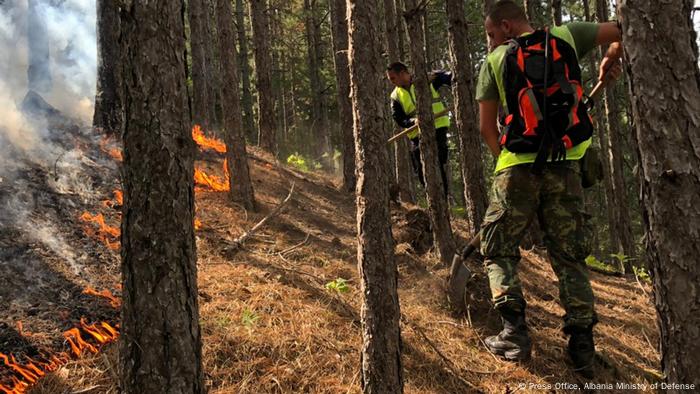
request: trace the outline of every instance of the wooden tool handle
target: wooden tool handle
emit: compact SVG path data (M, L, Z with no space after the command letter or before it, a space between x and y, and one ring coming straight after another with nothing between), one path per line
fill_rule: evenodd
M419 127L419 126L418 122L412 126L408 128L404 129L404 130L388 139L387 143L391 143L403 136ZM433 119L438 118L448 114L450 109L446 109L444 110L434 114Z

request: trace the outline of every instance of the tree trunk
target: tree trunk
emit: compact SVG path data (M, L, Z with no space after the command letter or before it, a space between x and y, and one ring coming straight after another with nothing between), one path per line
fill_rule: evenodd
M233 12L230 0L217 0L217 21L218 25L220 62L223 80L222 87L225 136L227 151L227 168L229 175L230 196L232 200L241 202L246 210L255 211L256 207L253 188L250 177L246 149L246 143L242 131L242 124L239 91L239 85L234 32L233 27Z
M29 68L28 66L28 88L39 93L49 93L52 88L52 79L50 69L50 50L47 24L43 16L39 0L28 0L27 35Z
M431 70L434 59L432 52L432 44L430 40L430 31L428 15L427 10L427 4L425 10L422 14L421 23L422 21L422 32L424 44L425 52L425 58L427 69Z
M405 63L406 49L407 33L404 19L401 14L405 8L403 4L403 0L394 0L396 15L396 23L398 42L398 46L399 60Z
M410 44L411 56L413 67L413 82L415 86L418 115L421 132L420 148L429 210L437 255L440 261L445 265L449 265L455 252L455 244L453 239L446 196L444 195L443 182L440 173L440 164L438 160L436 134L432 109L432 97L428 80L428 72L425 61L421 19L425 9L417 6L417 0L404 0L407 10L404 14L411 39Z
M205 0L189 0L188 5L190 32L190 42L192 61L192 115L193 123L200 125L206 130L210 128L212 119L209 118L210 111L209 107L211 94L207 72L207 62L206 47L209 43L209 38L206 34L207 30L207 16Z
M396 181L396 185L399 193L399 199L404 202L415 203L415 195L413 175L411 168L408 142L406 138L402 138L392 144L394 154L395 172L392 176ZM402 60L402 50L403 44L402 35L404 34L401 25L402 21L397 18L397 9L395 0L384 0L384 6L386 26L385 30L388 52L389 64Z
M323 98L323 92L324 88L321 75L322 65L320 24L317 19L316 0L304 0L305 28L306 32L310 90L311 94L311 131L317 144L317 156L320 157L327 153L331 156L330 147L330 134L327 125L327 118L325 114ZM329 160L322 160L324 166L328 168Z
M523 0L523 6L527 17L530 22L533 26L537 26L541 27L544 25L548 25L552 24L550 15L553 15L547 10L547 5L542 3L542 0Z
M119 59L119 48L117 44L119 39L119 23L118 4L110 0L98 0L96 4L97 10L97 44L98 60L97 81L93 122L93 126L107 134L114 135L120 135L123 122L123 110L119 94L120 86L118 69Z
M606 87L604 100L605 110L605 123L609 127L600 129L601 146L603 155L602 159L606 161L606 175L605 179L608 208L608 217L610 228L611 245L613 253L620 253L632 257L637 255L632 232L628 198L623 169L623 153L624 141L622 137L622 126L615 93L616 89L612 83ZM600 23L608 20L608 3L604 0L597 0L597 16ZM625 273L633 273L632 267L629 261L623 261L620 268ZM601 57L605 52L607 48L602 48Z
M700 312L698 308L698 295L700 291L700 163L700 77L690 14L693 2L689 0L667 1L662 8L656 0L625 0L620 9L629 74L640 166L646 235L646 245L653 278L655 302L659 318L661 344L662 368L667 382L700 385L700 341ZM667 392L685 392L678 389L671 389ZM648 24L653 20L653 28Z
M562 24L562 0L551 0L551 7L552 21L554 25L559 26Z
M250 72L248 44L248 40L246 34L246 25L245 21L243 0L236 0L236 15L237 37L239 48L239 65L241 76L242 93L241 100L243 118L243 122L242 126L244 130L244 134L251 141L255 141L255 126L253 116L253 103L251 91Z
M120 351L121 390L125 393L204 393L197 285L196 247L194 233L194 201L193 174L195 146L191 136L191 122L188 104L184 22L184 1L154 0L149 2L136 1L122 4L120 49L122 57L123 99L126 116L123 136L124 152L124 201L121 244L123 298Z
M356 159L358 171L357 200L358 260L361 282L362 306L361 313L363 340L361 359L361 385L364 393L403 393L400 327L400 312L397 288L398 274L394 256L394 242L391 232L391 220L388 199L389 195L387 174L384 168L389 161L386 146L383 117L385 105L384 94L384 62L381 56L382 44L382 34L375 13L381 2L375 0L348 0L349 30L349 47L351 86L354 117L354 132L357 149Z
M253 34L256 75L256 82L258 101L258 144L265 150L277 156L276 129L274 107L274 98L272 89L271 66L272 61L270 40L269 33L269 24L267 2L266 0L250 0L250 17L253 29Z
M216 21L215 10L216 4L216 0L204 0L203 4L204 8L204 29L207 44L204 47L205 53L207 84L209 91L207 97L207 116L210 122L210 128L215 129L220 125L217 108L221 103L221 93L222 78L218 61L220 55L216 52L218 48L218 33L215 25Z
M454 101L455 122L459 139L459 148L461 170L464 187L463 191L468 224L473 235L479 231L487 206L487 194L482 163L482 147L474 110L475 106L472 85L472 68L466 45L468 35L468 30L465 17L464 0L446 0L446 12L448 16L448 36L453 75L452 85Z
M354 192L356 185L355 162L355 143L353 133L353 116L352 103L350 97L350 82L348 52L348 33L346 0L329 0L329 4L331 20L332 41L334 56L334 65L337 88L337 103L339 111L340 127L343 149L343 191Z

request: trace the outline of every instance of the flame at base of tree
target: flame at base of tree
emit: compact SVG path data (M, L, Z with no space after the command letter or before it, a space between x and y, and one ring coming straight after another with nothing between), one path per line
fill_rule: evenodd
M199 168L195 168L194 177L195 185L205 187L214 191L229 191L229 174L228 169L227 162L225 159L223 166L224 177L222 180L220 177L213 175L209 175Z
M99 144L101 150L109 155L113 159L119 162L123 162L123 157L121 149L116 146L116 142L112 141L109 137L104 137Z
M110 291L106 289L100 292L90 287L88 287L81 293L85 294L103 298L108 300L113 308L118 309L121 307L121 299L113 295Z

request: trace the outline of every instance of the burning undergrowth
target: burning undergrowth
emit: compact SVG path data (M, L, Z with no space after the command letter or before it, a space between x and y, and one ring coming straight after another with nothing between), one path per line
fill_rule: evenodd
M0 162L0 275L3 281L0 291L0 309L6 312L0 317L0 393L21 393L43 376L56 370L71 359L86 353L95 353L104 344L114 340L118 335L118 245L121 201L119 195L112 192L120 189L117 166L108 151L116 145L93 134L91 130L81 128L45 102L39 94L30 91L22 105L27 135L38 136L34 143L23 146L12 141L3 141ZM0 139L6 139L9 133L0 133Z
M0 319L0 393L22 393L47 374L55 371L70 360L86 353L97 353L101 346L118 338L118 311L121 306L118 265L121 213L123 197L116 166L123 158L117 142L109 138L95 135L93 131L79 128L63 117L37 94L32 94L28 105L31 116L48 120L45 125L47 133L39 152L9 144L0 157L4 164L0 187L0 203L6 208L0 212L0 276L7 282L0 289L0 304L7 313ZM229 190L226 161L220 171L210 168L206 162L198 164L194 172L197 192ZM206 137L199 127L194 127L193 138L203 150L212 149L216 154L225 152L225 146L221 141ZM201 229L204 225L197 217L194 228Z

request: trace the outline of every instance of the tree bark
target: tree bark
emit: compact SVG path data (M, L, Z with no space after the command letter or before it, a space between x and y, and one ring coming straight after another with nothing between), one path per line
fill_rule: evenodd
M406 56L406 50L407 32L405 22L402 13L405 8L403 4L403 0L395 0L396 19L396 23L398 39L398 47L399 57L400 61L404 61Z
M554 25L559 26L562 24L562 0L551 0L551 9L552 21Z
M222 77L220 71L220 65L217 63L220 56L217 52L218 48L218 32L216 26L216 15L215 17L216 0L204 0L203 4L204 8L204 29L207 44L204 46L205 50L207 84L209 91L207 97L207 104L208 118L211 124L210 127L214 129L218 128L221 124L219 120L219 112L217 109L221 102L221 93Z
M230 196L232 200L241 202L246 210L255 211L256 207L253 188L250 177L247 159L246 144L242 131L241 107L239 93L238 68L233 27L233 12L230 0L216 0L217 6L216 12L218 25L220 62L222 70L222 88L225 137L227 149L227 168L229 175Z
M426 8L422 15L421 19L422 25L422 32L424 44L426 65L428 70L432 70L432 63L434 59L432 52L432 44L430 38L430 30L427 9L427 4Z
M664 7L654 0L625 0L620 9L628 67L638 150L646 232L646 247L653 278L655 302L659 318L662 367L667 382L700 385L700 341L700 310L698 306L698 295L700 291L700 163L700 79L690 11L693 0L676 0L664 2ZM671 393L684 391L670 388Z
M356 186L355 161L355 143L353 133L353 111L350 96L350 81L348 53L348 33L346 0L329 0L329 4L331 20L332 41L334 56L334 65L337 88L337 103L339 111L340 127L343 146L343 181L342 190L349 192L354 191Z
M449 265L455 252L455 245L452 233L446 196L444 194L443 183L439 168L440 164L438 160L436 134L432 109L432 99L428 79L428 71L425 61L424 47L421 21L422 15L426 10L422 7L417 7L417 0L404 0L407 9L404 13L410 38L410 48L413 67L413 82L415 86L417 105L421 134L420 146L429 212L435 243L435 247L439 260L445 265Z
M249 57L248 44L248 40L246 34L246 27L243 0L236 0L236 16L237 38L239 49L239 67L241 75L242 94L241 99L244 135L252 141L255 141L255 129L253 107L253 103L251 90Z
M527 19L534 24L541 12L541 0L523 0L523 7L527 17Z
M258 101L258 144L265 150L276 156L277 152L276 131L273 90L272 92L271 63L272 63L267 2L266 0L250 0L250 17L253 29L254 52L256 73L256 82Z
M190 42L192 61L192 115L193 123L201 126L207 131L211 127L210 110L210 96L211 94L207 72L207 63L206 46L210 42L206 34L207 30L207 16L205 0L189 0L188 5L190 33Z
M482 146L476 121L477 116L474 111L475 105L472 84L472 66L465 44L468 38L468 30L465 17L464 0L446 0L446 11L448 18L448 35L450 54L453 72L452 86L454 101L455 122L459 139L459 148L461 171L464 187L463 192L468 223L471 233L475 234L479 231L487 206L487 194L482 163Z
M363 340L361 359L361 385L364 393L403 393L400 327L400 312L397 288L398 274L394 256L394 241L392 237L387 173L384 168L389 161L384 128L384 62L381 56L382 48L382 33L374 11L382 4L377 0L348 0L349 30L349 54L355 138L357 148L356 160L358 171L357 200L358 265L361 279L362 306L361 313Z
M203 379L197 291L193 174L195 146L191 136L191 120L189 115L185 55L184 2L172 0L122 2L120 43L123 86L122 96L126 115L123 137L124 151L124 200L121 245L123 298L120 351L121 376L120 385L124 393L202 393L206 391Z
M93 127L97 128L110 135L120 135L123 122L123 110L119 94L120 84L118 69L119 59L119 22L118 3L110 0L98 0L96 4L97 10L97 47L98 59L97 82L93 123Z
M411 168L410 157L408 142L406 138L401 138L392 145L394 155L395 169L395 173L391 176L396 180L396 184L399 194L399 199L404 202L415 203L415 193L413 175ZM385 22L385 28L389 64L402 60L402 54L401 49L403 45L403 40L401 40L403 34L403 30L400 26L402 22L397 18L397 10L395 0L384 0Z
M622 126L615 93L617 89L611 84L605 88L605 96L603 100L605 109L604 120L608 128L600 128L601 149L605 163L606 175L604 180L607 200L612 253L621 253L632 258L637 255L632 232L628 198L623 169L623 152L624 140L622 136ZM606 0L597 0L597 17L599 22L608 21L608 4ZM623 261L620 265L622 272L630 274L634 271L629 261ZM607 48L601 48L601 58L604 54Z

